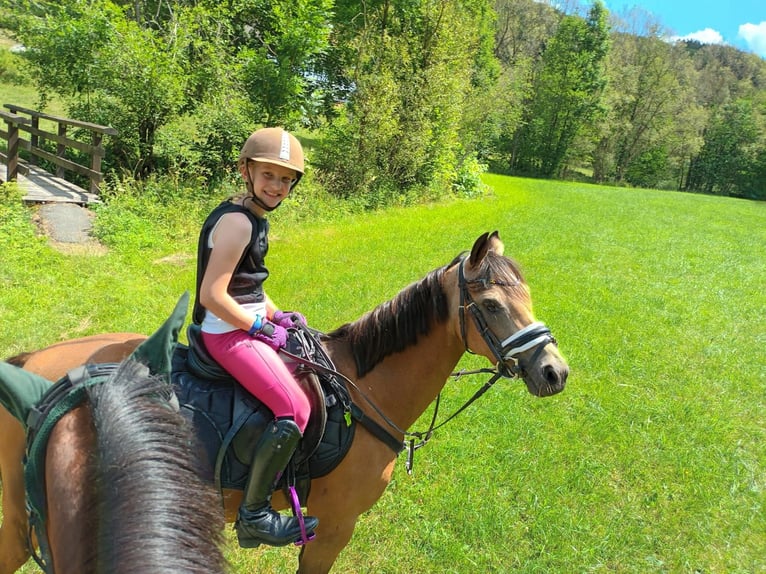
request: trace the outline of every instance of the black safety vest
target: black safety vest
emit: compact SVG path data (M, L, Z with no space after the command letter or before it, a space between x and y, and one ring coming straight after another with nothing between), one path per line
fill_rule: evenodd
M218 221L224 214L238 212L246 214L250 220L252 227L251 237L235 269L227 289L228 293L240 304L263 302L265 298L263 283L270 274L264 264L264 260L268 250L268 236L269 224L267 220L257 217L244 207L234 204L227 200L223 202L212 211L203 224L198 241L196 292L193 315L193 319L196 324L201 324L205 315L205 308L199 303L201 282L207 268L212 249L209 246L209 237Z

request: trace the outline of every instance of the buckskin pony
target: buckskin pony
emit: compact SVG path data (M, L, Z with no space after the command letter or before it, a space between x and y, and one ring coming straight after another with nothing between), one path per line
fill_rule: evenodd
M469 251L401 290L397 295L356 320L320 337L322 346L340 377L348 382L348 391L362 418L373 421L389 441L366 425L357 425L349 450L329 473L313 479L306 504L308 512L320 520L315 539L301 547L297 573L328 573L340 552L349 542L359 516L373 506L389 483L403 440L412 436L406 431L437 397L465 351L485 356L495 367L492 382L501 376L522 378L532 396L546 397L563 391L570 370L548 328L534 319L530 292L517 263L503 254L504 247L497 232L481 234ZM0 447L0 465L4 480L3 516L5 521L0 538L0 574L12 572L29 556L25 544L24 493L21 485L23 436L0 412L0 432L9 437ZM77 340L77 356L67 352L67 365L84 363L108 347L120 354L119 345L134 346L141 336L127 334ZM65 368L57 364L57 352L66 342L25 356L21 361L52 378L64 374ZM243 492L224 489L222 499L227 522L234 521ZM273 495L274 508L290 508L288 497L281 490Z

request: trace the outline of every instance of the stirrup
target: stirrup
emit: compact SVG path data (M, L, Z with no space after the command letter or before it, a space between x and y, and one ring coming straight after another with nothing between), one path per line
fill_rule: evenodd
M302 537L294 542L294 546L303 546L317 537L314 531L307 533L305 523L304 515L302 511L296 489L294 486L290 486L289 489L291 506L294 515L298 520Z

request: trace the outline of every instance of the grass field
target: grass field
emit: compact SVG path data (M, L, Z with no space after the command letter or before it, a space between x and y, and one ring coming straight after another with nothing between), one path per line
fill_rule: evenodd
M519 382L503 382L439 433L416 457L413 477L397 467L392 484L376 506L360 520L355 536L340 558L334 571L360 573L685 573L756 574L766 570L766 203L707 196L486 176L494 191L490 197L341 218L329 225L320 219L294 228L273 221L268 292L282 307L302 310L316 327L327 330L358 316L469 247L481 232L498 229L509 254L521 262L532 290L537 316L551 327L572 369L568 389L553 398L534 399ZM109 205L98 216L109 222L109 252L58 251L36 236L25 212L7 197L1 201L0 268L0 357L78 336L103 331L154 329L182 291L193 288L196 229L207 207L167 205L165 216L142 207L110 219ZM290 549L240 550L229 530L227 552L234 573L293 572L298 552ZM447 383L441 410L446 414L458 407L485 379ZM479 366L480 360L466 356L463 366ZM414 431L427 426L427 413ZM29 563L22 572L39 571Z

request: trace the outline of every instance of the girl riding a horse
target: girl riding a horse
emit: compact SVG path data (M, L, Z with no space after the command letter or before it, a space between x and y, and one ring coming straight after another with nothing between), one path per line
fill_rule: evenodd
M279 128L264 128L252 133L241 150L238 166L246 187L246 194L227 199L212 211L203 224L198 243L197 279L194 322L201 325L202 339L210 355L253 395L270 408L276 418L255 446L250 474L235 526L240 546L247 548L263 543L278 546L289 544L302 537L299 519L278 514L271 506L271 493L296 448L309 420L310 402L277 352L286 344L288 326L306 322L300 313L279 311L263 290L269 272L263 263L268 250L269 223L265 216L280 205L299 181L305 171L302 147L294 136ZM316 517L304 516L304 528L310 535L319 523Z

